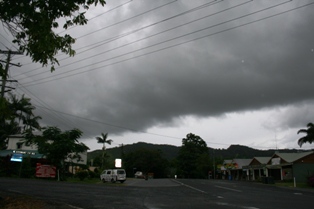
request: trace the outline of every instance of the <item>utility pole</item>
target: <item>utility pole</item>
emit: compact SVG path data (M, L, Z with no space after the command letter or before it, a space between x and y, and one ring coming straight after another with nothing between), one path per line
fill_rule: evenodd
M0 50L0 54L7 54L7 59L6 61L0 60L1 62L5 62L6 63L2 77L1 95L1 98L4 98L4 95L6 91L5 88L9 88L11 87L6 87L6 83L9 82L18 82L14 80L8 80L7 81L8 77L9 66L12 65L20 67L22 66L19 64L10 63L11 59L11 55L14 54L18 54L20 55L24 53L17 51L10 51L12 50L4 51ZM6 90L9 91L11 90Z
M216 171L216 167L215 163L216 165L215 160L215 150L213 147L213 169L214 167L213 172L213 179L215 179Z

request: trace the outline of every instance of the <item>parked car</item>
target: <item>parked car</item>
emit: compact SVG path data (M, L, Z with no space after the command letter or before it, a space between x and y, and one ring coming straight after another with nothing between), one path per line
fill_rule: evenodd
M144 180L145 176L141 171L137 171L134 175L135 178L143 178Z
M126 179L126 173L124 169L107 169L103 171L100 176L100 180L104 182L110 182L115 183L116 181L120 181L122 184Z

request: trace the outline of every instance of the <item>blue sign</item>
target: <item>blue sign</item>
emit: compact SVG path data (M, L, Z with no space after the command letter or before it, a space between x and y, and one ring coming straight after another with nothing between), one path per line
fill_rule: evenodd
M11 161L18 162L22 162L23 158L23 154L20 154L16 153L12 155L11 160Z

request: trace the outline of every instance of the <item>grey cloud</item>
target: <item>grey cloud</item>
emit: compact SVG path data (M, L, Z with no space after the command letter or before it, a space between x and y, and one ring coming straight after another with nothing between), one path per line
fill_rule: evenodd
M32 87L36 95L56 109L88 120L70 117L70 122L64 122L71 126L76 125L89 135L98 134L102 132L108 132L116 134L131 130L144 131L151 127L166 124L170 126L180 126L178 118L189 115L200 117L211 117L220 116L230 112L257 110L286 106L290 105L293 110L285 112L285 118L279 123L281 127L299 125L303 122L302 115L308 119L314 118L314 111L305 112L313 107L313 92L314 86L313 79L314 75L313 66L313 15L310 8L304 8L276 18L270 19L191 42L175 47L109 66L96 70L91 70L102 64L97 64L84 69L92 71L83 74ZM82 54L63 62L64 63L77 61L76 65L66 67L55 72L62 72L107 59L120 53L125 53L180 34L191 32L193 28L201 28L236 16L243 15L245 11L253 11L262 5L267 6L270 1L253 1L250 5L204 21L146 40L100 56L96 55L119 45L181 23L219 8L224 8L231 2L225 1L217 5L197 13L161 24L90 51L89 55L95 55L94 59L78 62L88 55ZM78 46L117 35L153 21L161 20L163 16L174 15L176 7L174 3L170 6L114 27L102 32L96 33L92 36L78 40ZM214 28L138 52L125 56L128 58L192 39L219 31L246 22L242 20L218 28ZM124 13L112 12L112 16L108 15L108 20L115 21L122 20L126 13L128 17L158 5L154 0L155 5L149 5L148 0L141 3L130 3ZM94 30L102 24L94 19L88 27L75 29L81 34ZM177 8L178 12L191 7L190 1L180 1ZM42 120L48 124L56 123L53 116ZM271 14L293 6L286 5L264 15ZM126 58L122 57L106 62L108 64L120 61ZM299 110L298 105L302 102L306 103L305 109ZM298 5L306 1L297 1L292 3ZM245 19L249 21L261 16Z

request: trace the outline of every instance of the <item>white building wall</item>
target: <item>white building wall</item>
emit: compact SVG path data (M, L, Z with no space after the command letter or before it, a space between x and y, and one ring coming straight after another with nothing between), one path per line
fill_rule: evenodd
M23 137L19 137L13 136L14 137L10 137L8 141L8 145L7 150L13 150L30 151L37 151L38 149L37 145L26 145ZM78 164L82 164L87 165L87 152L82 152L84 153L79 153L79 154L81 158L78 162L78 159L71 160L70 158L66 159L65 162L72 162ZM17 144L21 144L20 147L19 149L18 147L19 145Z
M36 145L26 145L24 140L25 140L24 138L20 137L10 137L8 141L8 145L7 150L22 150L33 151L37 151L37 149L38 149Z

